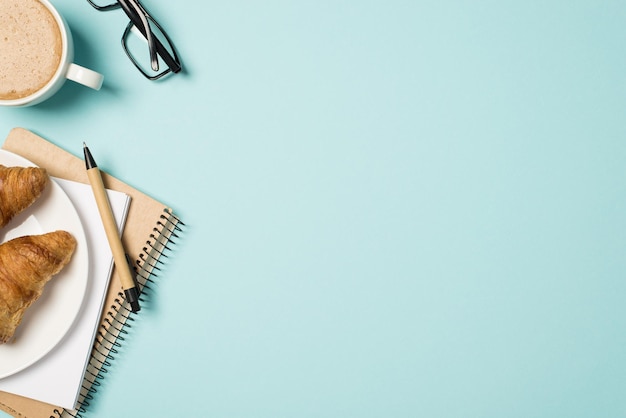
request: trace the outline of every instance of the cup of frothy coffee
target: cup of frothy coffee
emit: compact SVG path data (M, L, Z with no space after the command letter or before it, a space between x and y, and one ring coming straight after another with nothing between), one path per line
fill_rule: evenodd
M67 23L48 0L0 0L0 106L10 106L17 107L34 105L47 99L59 90L64 83L68 79L96 90L100 89L104 78L101 74L73 63L74 53L73 40Z

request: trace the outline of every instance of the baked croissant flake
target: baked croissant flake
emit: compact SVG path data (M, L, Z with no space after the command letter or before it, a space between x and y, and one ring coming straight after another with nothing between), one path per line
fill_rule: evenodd
M10 340L21 321L25 310L41 296L45 284L68 264L76 247L76 240L71 234L65 231L57 231L39 235L32 235L16 238L0 245L0 345Z
M28 207L37 200L42 193L49 181L49 177L45 169L37 167L7 167L0 164L0 228L6 225L16 215Z

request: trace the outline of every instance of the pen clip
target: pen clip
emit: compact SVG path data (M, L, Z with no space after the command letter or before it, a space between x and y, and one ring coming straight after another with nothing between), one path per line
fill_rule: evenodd
M130 274L133 281L134 287L124 290L124 295L127 301L130 305L132 312L137 312L140 310L139 299L139 289L137 281L137 275L135 269L134 269L129 255L125 252L125 257L128 264Z

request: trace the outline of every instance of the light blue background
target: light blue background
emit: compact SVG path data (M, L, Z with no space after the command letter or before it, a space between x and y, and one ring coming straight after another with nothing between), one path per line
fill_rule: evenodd
M219 417L451 417L626 417L626 280L626 123L626 4L622 1L425 1L421 0L213 2L188 0L144 3L177 43L186 72L158 83L146 82L127 61L118 41L127 21L122 12L97 13L84 1L56 0L76 37L76 61L105 73L105 87L98 93L70 83L51 101L29 109L0 109L0 137L16 126L28 128L78 155L85 140L103 169L173 207L188 225L156 288L86 416Z

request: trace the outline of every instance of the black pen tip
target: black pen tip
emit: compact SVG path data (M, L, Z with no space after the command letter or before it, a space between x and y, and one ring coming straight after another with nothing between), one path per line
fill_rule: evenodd
M97 167L97 165L89 149L86 145L84 141L83 143L84 158L86 165L86 169L90 170L89 169Z

